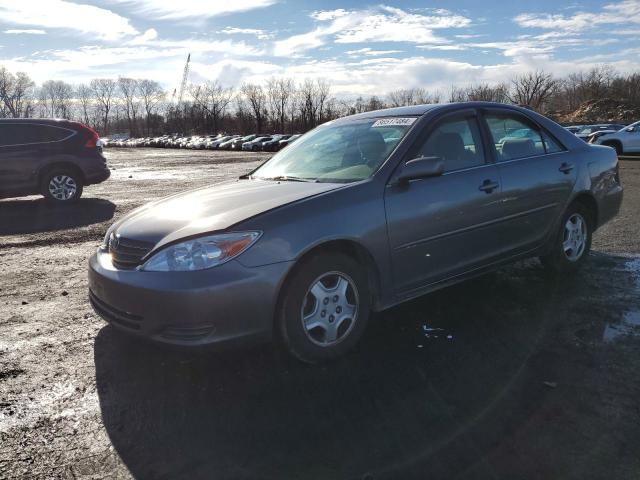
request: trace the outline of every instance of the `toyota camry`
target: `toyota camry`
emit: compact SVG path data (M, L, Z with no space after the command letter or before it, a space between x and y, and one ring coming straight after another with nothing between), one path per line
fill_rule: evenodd
M119 329L160 342L189 346L278 338L293 355L309 363L330 359L347 352L361 338L370 314L526 257L539 257L545 266L559 273L575 272L587 259L593 232L617 214L622 197L616 153L612 148L587 144L546 117L519 107L480 102L413 106L376 111L338 119L315 128L259 167L236 180L171 196L134 210L111 226L89 264L89 295L96 312Z

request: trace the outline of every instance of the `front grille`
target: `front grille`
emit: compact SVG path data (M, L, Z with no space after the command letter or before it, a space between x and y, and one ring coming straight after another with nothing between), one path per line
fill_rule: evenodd
M119 237L112 234L112 238L109 242L109 251L114 265L119 268L126 269L130 269L134 268L140 264L142 259L152 250L154 244L147 242Z
M133 330L138 330L141 328L141 324L143 317L119 310L109 305L100 299L89 289L89 298L92 305L96 312L102 316L106 320L120 325Z

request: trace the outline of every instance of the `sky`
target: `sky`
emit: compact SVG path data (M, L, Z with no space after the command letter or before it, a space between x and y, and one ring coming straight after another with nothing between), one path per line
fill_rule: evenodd
M532 2L487 0L435 1L386 1L382 4L356 0L303 1L299 0L0 0L0 63L13 71L25 71L37 82L53 79L77 84L95 78L126 76L155 79L170 91L179 85L187 55L191 53L190 83L216 79L225 86L237 86L245 82L264 82L267 78L285 76L301 81L307 78L324 78L330 81L335 95L380 95L398 88L423 87L433 91L447 91L451 85L461 86L483 82L499 83L526 71L542 69L560 76L607 62L620 72L640 71L640 0L567 2L544 0Z

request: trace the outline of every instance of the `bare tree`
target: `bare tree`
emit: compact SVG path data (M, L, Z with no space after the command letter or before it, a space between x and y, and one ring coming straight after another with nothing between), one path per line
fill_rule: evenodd
M155 81L147 79L139 80L138 89L142 102L146 117L145 121L146 125L147 135L149 135L151 129L150 124L152 115L157 109L159 105L165 98L166 94L159 83Z
M408 88L404 89L399 89L389 92L387 95L388 102L391 107L395 107L416 105L434 103L440 103L440 96L437 94L431 94L423 88Z
M195 85L191 87L191 94L193 98L194 104L202 108L211 119L213 123L213 131L217 132L220 126L220 119L223 116L233 97L233 90L229 88L225 88L216 81L208 81L201 85Z
M88 125L92 125L90 117L90 111L93 104L94 97L94 93L91 88L85 84L79 84L76 89L76 97L79 103L81 111L81 115L83 122Z
M20 72L14 75L4 67L0 65L0 115L3 117L9 117L18 118L24 116L28 116L31 109L31 104L33 92L35 84L26 73Z
M330 91L331 85L327 80L323 79L317 79L316 82L316 91L315 89L316 96L315 100L317 104L317 124L322 123L326 119L327 115L327 107L329 102L330 96Z
M272 78L267 81L267 91L270 108L275 120L279 123L279 129L281 132L285 132L285 125L288 107L291 102L292 102L295 91L295 84L291 79L281 78Z
M71 110L74 94L73 86L63 81L49 80L44 82L40 88L39 99L48 117L66 118L67 119L71 117Z
M123 102L123 109L128 123L130 135L134 135L136 133L137 119L137 115L140 105L138 94L138 80L132 78L122 77L118 77L118 83L119 91L122 96Z
M558 89L558 83L553 76L542 71L535 71L519 76L512 80L512 89L508 96L509 99L512 103L530 107L540 112Z
M491 85L486 83L481 83L476 85L472 85L466 88L466 101L484 101L504 103L508 102L508 86L504 84Z
M266 96L262 87L258 85L245 83L241 87L240 91L250 107L254 117L256 125L256 129L258 133L262 132L264 121L266 114Z
M115 81L111 79L93 79L90 83L90 87L93 91L97 102L102 114L103 124L103 134L108 134L108 123L110 114L117 85Z

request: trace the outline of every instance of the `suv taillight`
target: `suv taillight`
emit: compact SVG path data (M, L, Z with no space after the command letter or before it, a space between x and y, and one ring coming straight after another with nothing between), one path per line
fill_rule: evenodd
M77 122L71 122L78 130L87 132L89 134L89 138L87 140L84 145L85 148L94 148L98 147L99 136L97 132L91 128L81 123Z
M98 145L99 137L97 132L92 129L88 127L85 127L89 132L91 136L90 137L86 142L85 145L86 148L96 148Z

